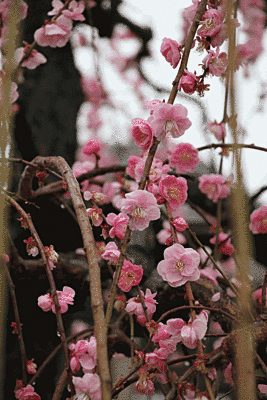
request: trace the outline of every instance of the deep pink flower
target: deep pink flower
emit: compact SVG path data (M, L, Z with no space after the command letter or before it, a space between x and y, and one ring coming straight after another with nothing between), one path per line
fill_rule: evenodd
M185 248L179 244L175 244L164 250L164 260L160 261L157 267L157 270L164 280L168 282L170 286L175 287L181 286L188 281L195 281L199 279L200 275L200 271L198 268L200 261L200 257L198 253L194 250L190 248Z
M86 373L82 378L73 376L72 379L75 389L76 394L78 395L82 394L87 395L91 398L95 400L101 400L101 384L100 379L98 375L94 373Z
M187 192L188 188L186 179L181 177L177 178L173 176L167 176L160 181L159 186L160 193L165 200L169 203L171 209L175 209L177 208L185 202L187 198Z
M127 292L131 290L132 286L136 286L141 282L143 274L143 267L132 264L129 260L124 260L123 266L121 270L120 278L119 279L118 286L122 291Z
M138 118L132 120L132 128L131 133L137 145L138 146L145 151L149 149L152 145L154 137L155 136L152 128L148 122L142 119Z
M68 305L73 305L73 299L75 295L75 291L71 288L67 286L63 286L63 291L57 291L57 293L59 304L61 309L60 311L61 313L65 313L68 309ZM45 312L52 310L53 313L55 313L55 305L52 297L50 294L46 294L38 297L38 306L42 308Z
M26 385L28 386L24 387L22 381L17 380L16 383L15 391L15 395L16 399L21 400L41 400L41 397L34 391L34 387L30 385Z
M88 156L92 155L93 154L98 154L100 150L100 144L98 140L94 139L92 139L87 142L85 146L82 150L82 154L83 153Z
M21 65L22 67L26 67L29 69L34 69L41 64L43 64L47 62L47 60L45 56L36 50L32 49L29 56L23 61ZM15 58L17 63L19 63L29 50L30 46L27 42L22 42L24 43L24 47L22 47L18 48L15 52Z
M202 61L205 67L205 68L209 68L209 72L213 75L216 76L220 76L225 72L227 65L227 55L225 52L219 53L219 47L217 47L215 52L211 50L208 50L208 54Z
M27 361L26 363L26 367L28 374L35 374L36 372L37 364L32 361L34 361L34 357L33 359Z
M231 243L231 239L230 237L229 239L227 234L222 232L219 232L218 239L218 251L226 255L231 256L234 252L235 251L234 247ZM210 239L210 243L214 244L215 246L216 242L216 236L214 236L214 237ZM227 241L226 242L222 244L221 243L225 241L225 240ZM226 240L227 239L228 237L228 240Z
M175 168L177 173L183 174L184 173L193 172L200 161L198 155L198 150L192 145L188 143L178 143L174 148L174 149L171 154L170 159L170 165L174 168Z
M221 10L217 9L208 9L203 15L200 28L198 29L197 34L202 37L207 37L207 36L211 37L218 33L221 30L224 18L222 13Z
M26 243L26 250L28 254L28 255L32 255L34 257L38 255L39 251L39 250L35 241L32 237L28 237L30 238L23 240L24 243Z
M185 218L178 217L173 220L173 225L178 232L181 232L185 230L189 227L187 223L184 219Z
M115 242L109 242L106 246L104 253L100 256L104 259L109 261L113 264L116 265L118 261L120 255L120 251L118 248L118 247Z
M50 21L40 28L34 32L34 38L38 45L45 47L49 46L53 48L58 47L64 47L66 44L70 36L72 27L72 21L68 18L67 18L61 14L55 21L51 22Z
M199 188L201 192L207 195L207 197L215 203L218 203L219 199L223 199L227 197L230 193L231 182L226 180L222 175L216 174L211 174L209 175L202 175L199 179Z
M94 226L99 226L102 224L103 220L103 216L102 209L98 208L95 204L92 208L88 208L86 211L88 215L91 219Z
M184 92L188 94L193 94L195 91L197 83L199 79L195 74L190 72L186 70L184 70L183 75L180 80L178 86L178 90L184 89L183 90Z
M129 224L129 228L132 230L143 230L147 228L151 220L156 220L160 218L160 210L156 199L153 194L143 190L137 190L126 194L125 198L122 202L121 210L124 214L128 214L131 218Z
M225 138L226 134L225 125L222 123L217 123L216 120L213 122L208 124L207 127L210 131L214 134L218 141L222 141Z
M125 233L129 219L129 217L125 214L121 213L117 215L113 213L109 213L106 218L106 222L113 227L109 230L109 235L112 239L116 236L120 239L124 239Z
M158 140L163 140L168 133L175 138L182 136L185 132L191 125L191 121L187 117L188 112L186 108L180 104L174 105L162 103L155 110L152 117L149 118L149 122L154 130Z
M250 216L250 222L249 229L255 234L263 234L267 233L267 206L264 206L264 205L259 208L253 211L251 215Z
M174 40L168 38L164 38L162 42L160 51L165 58L167 62L169 62L173 68L176 68L181 58L180 52L181 50L181 46Z
M156 310L156 306L157 302L154 298L157 294L157 293L152 294L151 290L150 289L146 289L146 293L144 296L144 293L141 289L141 294L143 295L148 314L150 318L151 318L153 314ZM138 297L132 298L128 300L125 309L128 313L138 315L143 315L144 311L141 302L139 295Z

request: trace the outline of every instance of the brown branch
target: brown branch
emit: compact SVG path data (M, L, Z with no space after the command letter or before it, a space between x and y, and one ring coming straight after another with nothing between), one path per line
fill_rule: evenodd
M100 378L101 380L103 400L107 400L111 399L111 379L109 369L107 345L107 334L106 330L103 305L101 281L100 271L93 233L92 229L80 191L80 187L70 167L62 157L37 157L32 161L37 165L48 168L57 168L63 176L67 183L69 191L77 217L81 232L89 266L91 302L93 313L95 329L95 333L97 344L97 354ZM31 181L31 172L28 170L32 167L26 167L24 172L25 178L28 174L28 181ZM28 193L31 193L31 189L28 185ZM21 185L21 191L24 190L23 185Z
M68 371L65 369L64 369L57 383L56 388L56 389L53 395L52 400L60 400L65 387L68 381Z
M93 170L83 174L77 177L77 180L79 183L84 181L85 180L101 175L107 174L108 173L125 172L127 166L123 165L115 165L111 166L103 167L96 168Z
M267 148L256 146L253 144L244 144L236 143L238 144L230 143L232 144L223 143L219 143L217 144L213 143L208 145L207 145L197 148L198 151L201 151L214 148L228 148L232 149L237 148L245 148L257 150L267 152Z

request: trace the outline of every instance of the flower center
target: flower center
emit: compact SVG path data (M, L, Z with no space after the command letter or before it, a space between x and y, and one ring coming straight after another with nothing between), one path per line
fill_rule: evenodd
M168 197L176 199L180 197L180 192L178 188L176 187L172 187L167 189L167 193Z
M126 278L128 283L129 281L130 285L135 279L135 274L133 272L129 271L126 273Z
M145 213L144 209L140 206L139 205L135 207L133 211L133 217L138 218L136 219L141 219L145 217Z
M171 120L167 120L165 124L165 129L164 127L166 134L170 133L174 130L178 130L178 132L179 132L176 122L177 121Z
M210 29L214 28L214 27L216 24L213 18L209 19L206 19L203 24L204 26L205 24L206 29Z
M191 159L191 154L187 153L184 153L180 155L180 160L183 161L190 161Z
M177 261L175 266L178 271L181 272L183 271L185 266L183 261Z

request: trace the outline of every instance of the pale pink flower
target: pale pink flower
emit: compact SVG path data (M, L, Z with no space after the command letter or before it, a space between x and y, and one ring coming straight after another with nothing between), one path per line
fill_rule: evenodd
M214 294L211 299L212 302L217 302L220 298L221 295L220 292L218 292Z
M167 377L166 376L166 365L161 356L155 351L152 353L147 353L145 356L145 364L148 369L152 369L157 371L157 377L160 381L162 383L167 383L168 381Z
M84 21L85 19L86 18L82 15L83 11L84 13L85 7L84 1L78 1L72 0L69 5L68 8L68 9L63 10L62 14L66 17L76 21Z
M149 378L149 374L147 369L146 366L141 368L137 371L137 373L139 377L138 381L135 383L134 387L136 392L148 395L153 395L154 391L154 384L152 380L150 379Z
M136 118L132 120L132 128L131 132L132 136L135 140L136 144L142 149L146 151L147 150L152 146L154 137L155 136L152 128L148 122L144 120L139 118Z
M148 110L150 110L150 115L154 115L153 114L155 110L159 105L163 104L163 102L159 100L150 100L152 101L147 101L146 100L145 105Z
M36 372L37 364L33 362L34 360L34 358L30 360L27 360L26 365L26 367L28 374L35 374Z
M252 297L258 304L259 305L261 306L262 304L262 288L258 288L260 289L255 290L252 295ZM266 299L267 297L267 288L266 290ZM267 301L266 302L267 304Z
M258 388L261 393L267 395L267 385L262 384L258 384Z
M118 286L121 290L125 292L129 292L131 290L132 286L136 286L141 282L143 274L143 267L132 264L129 260L124 260L123 266L121 270L120 278L119 279Z
M198 340L199 340L203 339L205 335L207 330L208 316L208 312L206 311L201 311L201 313L197 316L193 322L191 321L185 326L181 328L181 337L183 344L187 347L191 349L194 349L197 345Z
M126 168L126 172L131 178L135 179L135 169L137 165L137 164L143 159L137 156L130 156L128 159L128 167Z
M174 105L162 103L155 110L152 117L149 118L149 122L154 130L155 134L159 140L163 140L168 133L175 138L182 136L185 132L191 125L191 121L187 117L188 112L186 108L180 104Z
M110 182L106 181L103 186L103 187L102 191L104 195L104 200L105 204L107 204L111 202L115 195L116 195L120 192L121 184L118 182Z
M34 38L38 45L45 47L49 46L53 48L58 47L64 47L66 44L70 36L72 27L72 21L68 18L67 18L62 15L52 22L48 22L43 26L37 30L36 30L34 34Z
M218 239L218 251L226 255L231 256L234 252L235 251L234 247L231 242L231 239L228 234L221 232L219 232ZM214 237L210 239L210 243L214 244L215 246L216 242L216 234ZM223 242L225 243L222 243Z
M102 209L98 208L95 204L92 208L88 208L86 211L88 215L91 219L94 226L99 226L102 224L103 220L103 216Z
M180 318L172 318L167 321L167 327L166 329L169 334L173 337L175 338L177 343L181 341L182 337L181 336L181 332L182 328L186 325L185 321L184 321Z
M156 310L156 306L157 302L154 298L157 294L157 293L152 294L151 290L150 289L146 289L146 293L144 296L144 293L141 289L141 294L143 295L145 304L146 305L148 314L150 318L151 318L153 314ZM132 298L128 300L125 309L128 313L138 315L143 315L144 311L141 302L139 295L138 297Z
M178 86L178 90L184 89L183 90L184 92L188 94L192 94L194 93L196 89L197 83L199 79L195 74L190 72L186 70L184 70L183 75L180 80Z
M84 92L87 97L87 101L92 102L95 106L99 106L100 102L107 97L103 87L101 83L98 79L89 77L84 75L83 74L81 81L81 85Z
M161 322L158 324L158 328L156 332L153 336L152 339L153 342L159 342L160 340L164 340L169 338L171 335L167 330L167 325L166 325Z
M219 199L223 199L227 197L230 193L230 189L231 183L225 179L222 175L216 174L212 174L208 175L202 175L199 179L199 188L201 192L207 195L207 197L215 203L218 203Z
M160 51L166 60L166 61L170 63L173 68L176 68L181 58L180 52L181 50L181 46L174 40L165 37L162 42Z
M21 400L41 400L41 397L36 393L35 392L34 387L30 385L28 385L25 387L23 387L23 383L22 382L17 380L16 385L15 391L15 395L16 399Z
M58 14L60 12L64 5L60 0L53 0L52 2L53 10L52 10L47 13L49 16L53 16Z
M100 151L100 144L98 140L94 139L88 141L84 147L83 146L82 153L88 156L93 155L91 154L96 154L98 155Z
M124 238L129 218L126 214L121 213L117 215L113 213L109 213L106 218L106 222L110 225L112 226L112 227L109 232L109 236L112 238L116 237L120 239Z
M174 149L171 154L170 159L170 165L174 168L175 168L177 173L181 174L191 172L189 173L193 172L200 161L198 155L198 150L192 145L188 143L178 143L174 148Z
M71 352L70 357L70 365L73 372L77 372L80 368L80 365L86 371L90 371L94 369L97 363L97 348L96 339L93 335L89 341L85 340L78 340L76 344L72 343L69 347Z
M213 264L211 262L211 265L209 265L204 268L200 269L200 276L209 279L214 285L218 286L217 276L221 276L220 272L216 269L213 268Z
M197 32L198 35L202 37L207 37L207 36L211 37L215 35L222 29L223 21L224 18L222 13L220 9L208 9L203 15L201 23L200 21L200 26Z
M147 228L151 220L156 220L160 218L160 210L156 199L153 194L146 191L140 190L136 190L126 194L124 199L122 203L121 211L125 214L127 214L131 217L129 223L129 228L132 230L143 230Z
M32 49L28 57L23 61L21 65L22 67L26 67L29 69L34 69L41 64L43 64L47 62L47 60L45 56L36 50ZM23 42L25 47L21 47L16 50L14 55L17 63L18 65L19 63L29 50L30 46L27 42Z
M51 270L57 267L53 264L56 264L58 261L58 257L59 257L58 253L55 252L53 245L48 246L50 247L46 246L45 245L44 249L49 265Z
M92 171L95 167L95 161L95 157L92 157L94 160L92 159L81 162L82 161L77 161L73 164L72 169L75 176L76 177L77 177L85 173Z
M175 287L181 286L188 281L195 281L199 279L200 275L200 271L198 268L200 261L200 257L198 253L194 250L190 248L185 248L179 244L175 244L164 250L164 260L160 261L157 267L157 270L164 280L168 282L170 286Z
M63 286L63 291L57 291L57 293L59 304L61 309L60 311L61 313L65 313L68 309L68 305L73 305L73 299L75 295L75 291L71 288L67 286ZM38 297L38 306L44 310L46 312L52 310L53 313L55 313L55 305L52 297L50 294L46 294Z
M183 25L182 30L183 28L183 38L182 43L186 43L185 42L187 38L188 32L191 27L198 7L199 1L197 0L192 0L192 5L186 8L182 11Z
M225 52L219 53L219 47L217 47L215 52L211 50L208 50L208 54L202 61L205 67L205 68L209 68L209 72L213 75L216 76L220 76L225 72L227 65L227 55Z
M173 176L167 176L160 181L159 186L160 193L163 198L168 202L172 210L177 208L185 202L187 198L187 192L188 188L186 179L181 177L177 178Z
M253 211L250 216L250 223L249 228L252 232L254 234L263 234L267 233L267 206L264 205L259 208Z
M213 122L208 124L207 127L210 131L214 134L218 141L222 141L225 138L226 134L225 125L222 123L217 123L216 120Z
M118 248L118 247L115 242L110 242L106 245L105 252L100 256L104 259L111 262L112 264L116 265L118 261L120 255L120 251Z
M102 396L101 395L101 383L100 379L98 375L94 373L86 373L82 378L73 376L72 379L75 389L75 391L77 395L82 394L87 395L92 399L97 400L101 400Z

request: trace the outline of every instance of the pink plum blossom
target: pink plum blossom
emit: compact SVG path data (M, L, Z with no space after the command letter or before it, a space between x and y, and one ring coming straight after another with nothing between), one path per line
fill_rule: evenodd
M231 239L228 234L221 232L219 232L218 239L218 251L226 255L231 256L234 252L235 251L234 247L231 242ZM216 242L216 236L214 236L214 237L210 239L210 243L214 244L215 246Z
M88 215L91 219L94 226L99 226L102 224L103 220L103 216L102 209L98 208L95 204L92 208L88 208L86 211Z
M23 61L21 65L22 67L26 67L29 69L34 69L41 64L43 64L47 62L47 60L45 56L36 50L32 49L28 57ZM15 52L15 58L17 63L19 64L19 63L25 55L26 55L30 48L30 45L26 42L22 42L24 43L24 47L22 47L18 48Z
M218 33L222 28L224 18L221 10L219 9L215 9L211 8L213 9L208 9L203 15L197 34L202 37L211 37Z
M136 286L141 282L143 274L143 267L132 264L129 260L124 260L123 266L121 270L120 278L119 279L118 286L121 290L125 292L129 292L131 290L132 286Z
M166 61L170 63L173 68L176 68L181 58L180 52L181 50L181 46L174 40L165 37L162 42L160 51L166 60Z
M208 124L207 127L215 136L218 141L222 141L225 138L226 134L225 125L222 123L217 123L216 120L213 122Z
M191 349L194 349L197 345L198 340L199 340L203 339L205 335L207 330L208 316L208 312L206 311L201 311L201 313L197 316L193 322L191 321L181 329L181 337L183 344L187 347Z
M141 289L141 294L143 295L145 304L146 305L148 314L150 318L151 318L153 314L156 310L156 306L157 302L154 298L157 294L157 293L152 294L151 290L150 289L146 289L146 293L144 296L144 293ZM128 313L138 315L143 315L144 311L141 302L139 295L138 297L132 298L127 301L127 304L125 309Z
M211 50L208 50L208 54L202 61L205 67L205 68L209 68L209 72L213 75L216 76L220 76L226 71L227 63L227 55L225 52L219 53L219 47L217 47L215 52Z
M112 264L116 265L118 261L120 255L120 251L118 248L118 247L115 242L109 242L106 246L104 253L101 256L102 258L111 262L111 264Z
M38 255L39 254L39 250L35 241L32 237L28 237L30 238L23 240L24 243L26 243L26 250L28 254L34 257Z
M142 119L138 118L132 120L132 128L131 132L132 136L135 140L136 144L142 149L146 151L147 150L152 146L153 140L155 136L152 128L148 122Z
M24 387L22 381L17 380L16 385L15 391L15 395L16 399L21 400L41 400L41 398L35 391L34 387L30 385L26 385L28 386Z
M188 143L178 143L174 148L171 154L170 159L170 165L174 168L175 168L177 173L181 174L191 172L189 173L193 172L200 161L198 155L198 150L192 145Z
M198 268L200 261L200 257L198 253L194 250L190 248L185 248L179 244L175 244L164 250L164 260L160 261L157 267L157 270L164 280L168 282L170 286L175 287L181 286L188 281L195 281L199 279L200 275L200 271Z
M258 305L262 306L262 288L258 288L260 289L255 290L252 295L252 297L256 302L257 300ZM267 288L266 290L266 299L267 297ZM267 304L267 301L266 302Z
M109 236L112 238L116 237L123 240L129 219L129 217L125 214L121 213L117 215L113 213L109 213L106 218L106 222L110 225L112 226L112 227L109 232Z
M184 321L180 318L172 318L167 321L167 325L166 329L169 334L176 339L177 343L181 341L182 337L181 336L181 332L182 328L186 325L185 321Z
M167 176L160 181L159 186L160 193L164 199L168 202L171 209L175 209L177 208L185 202L187 198L187 192L188 188L186 179L181 177L177 178L173 176Z
M267 206L264 205L259 208L253 211L251 215L250 216L250 223L249 228L252 232L254 234L263 234L267 233Z
M160 210L156 199L153 194L146 191L140 190L136 190L132 192L125 195L125 199L122 201L122 205L121 209L122 213L127 214L131 217L129 223L129 228L132 230L143 230L147 228L151 220L156 220L160 218Z
M174 105L162 103L155 110L152 117L149 118L149 122L154 130L156 136L159 141L165 138L168 133L174 138L182 136L185 132L191 125L191 121L187 117L188 112L186 108L180 104Z
M67 286L63 286L63 291L57 291L57 293L59 304L61 309L60 310L61 313L65 313L68 309L68 305L73 305L73 299L75 295L75 291L71 288ZM46 294L38 297L38 306L42 308L44 312L50 311L52 308L52 312L55 313L55 305L52 297L50 294Z
M27 360L26 365L26 367L28 374L35 374L36 372L37 364L33 362L35 360L33 359L29 360Z
M88 156L89 156L93 154L98 154L100 150L100 144L98 140L94 139L93 139L89 141L88 141L85 146L82 150L82 153Z
M55 252L53 245L48 246L50 247L46 246L45 245L44 249L48 262L49 265L51 270L52 270L57 266L53 265L56 264L58 261L58 257L59 257L58 253Z
M98 375L94 373L85 373L82 378L74 376L73 375L72 379L75 389L75 391L77 395L84 394L82 395L87 395L92 399L97 400L101 400L102 396L101 395L101 384L100 379Z
M152 380L150 379L149 378L149 374L146 368L145 367L141 367L137 373L139 377L138 381L135 383L134 387L136 392L148 395L153 395L154 391L154 384Z
M164 166L162 161L156 158L154 158L150 169L149 176L149 181L154 183L158 183L161 179L165 177L170 170L170 168L166 163ZM135 166L134 169L134 179L138 182L142 181L141 180L146 161L146 155L147 157L146 153L143 158L139 158L139 160Z
M104 200L105 204L107 204L111 202L114 196L118 194L120 192L121 184L118 182L110 182L106 181L103 186L103 187L102 191L104 195Z
M72 343L69 347L71 352L70 355L70 366L73 372L78 372L81 366L86 372L90 371L94 369L97 363L97 350L96 339L93 335L89 341L85 340L78 340L76 344Z
M62 11L62 14L66 17L76 21L84 21L85 19L85 17L81 14L83 13L85 9L85 5L84 1L78 1L72 0L69 5L68 8Z
M267 395L267 385L263 384L258 384L258 388L261 393Z
M184 89L183 90L184 92L188 94L192 94L195 92L198 80L199 80L195 74L190 72L186 70L184 70L183 75L180 80L178 86L178 90Z
M189 228L187 227L189 227L187 223L184 219L185 218L180 217L176 217L173 221L173 225L176 230L180 232L184 231L185 230Z
M62 15L52 22L48 21L44 26L35 31L34 38L38 45L45 47L49 46L53 48L58 47L64 47L66 44L70 36L72 27L72 21L68 18Z
M219 199L223 199L227 197L230 193L230 189L231 183L225 179L222 175L216 174L212 174L208 175L202 175L199 179L199 188L201 192L207 195L207 197L215 203L218 203Z
M166 244L166 242L171 236L171 229L169 221L165 220L164 222L163 220L163 228L157 235L157 240L162 244ZM186 242L186 240L183 234L180 234L178 231L177 236L178 240L180 244L185 244Z

